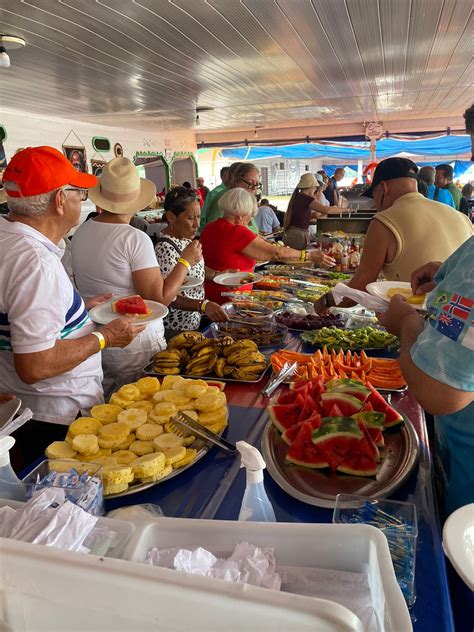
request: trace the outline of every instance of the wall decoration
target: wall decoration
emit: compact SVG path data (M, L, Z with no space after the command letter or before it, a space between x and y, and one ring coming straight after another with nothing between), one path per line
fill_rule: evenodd
M63 145L63 152L67 158L78 172L88 173L87 163L87 159L85 147L73 146L69 146Z
M92 174L98 177L100 177L102 173L102 170L107 163L107 161L102 159L92 158L91 160L91 164Z
M121 144L119 143L115 143L114 148L114 155L117 157L122 157L123 155L123 148Z

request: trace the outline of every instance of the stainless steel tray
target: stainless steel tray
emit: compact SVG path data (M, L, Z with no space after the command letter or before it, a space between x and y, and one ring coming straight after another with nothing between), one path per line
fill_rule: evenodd
M204 442L200 439L198 439L189 447L196 449L197 453L195 460L187 465L177 469L175 469L167 476L155 482L149 483L133 483L129 485L128 489L122 492L105 496L103 500L109 500L126 496L141 492L167 481L178 475L194 465L198 461L206 455L213 446Z
M178 374L184 378L191 379L214 380L222 382L233 382L243 384L250 384L259 383L262 379L270 367L270 363L269 362L258 378L250 381L239 380L234 378L226 377L219 377L214 374L202 376L190 375L184 374ZM158 377L163 377L167 374L154 371L154 364L152 361L144 370L144 374L149 376Z
M328 469L312 469L286 463L285 459L289 447L281 438L280 434L269 420L264 430L261 443L262 452L269 474L278 485L293 498L314 506L330 508L334 507L337 494L341 493L357 495L372 499L389 497L404 483L416 465L419 451L419 441L415 429L407 417L403 415L405 423L383 433L386 445L383 451L383 459L376 477L360 477L333 472Z

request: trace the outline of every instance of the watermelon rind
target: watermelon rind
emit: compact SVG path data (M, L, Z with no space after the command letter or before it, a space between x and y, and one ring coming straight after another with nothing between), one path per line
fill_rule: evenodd
M333 379L326 385L330 393L331 392L341 392L352 396L363 402L368 398L372 391L368 388L360 381L347 378L343 378L341 379Z
M331 402L339 407L343 411L344 415L350 416L360 411L363 405L361 401L355 397L341 392L334 391L330 391L321 394L321 398L322 402Z
M350 417L337 417L335 418L327 417L322 419L321 426L319 429L313 431L312 436L313 443L323 442L330 436L331 438L342 437L349 437L359 439L363 436L362 430L360 430L356 421Z
M375 466L365 469L359 469L353 468L347 465L339 465L336 470L339 472L356 476L364 476L368 477L377 475L378 469L376 464L374 460Z
M383 429L385 420L385 413L378 412L374 411L363 411L353 415L352 417L357 420L361 419L365 424L369 428L376 428Z
M298 422L299 413L299 409L292 404L283 404L281 405L268 406L267 411L274 426L282 433ZM293 415L291 415L291 411L295 411Z

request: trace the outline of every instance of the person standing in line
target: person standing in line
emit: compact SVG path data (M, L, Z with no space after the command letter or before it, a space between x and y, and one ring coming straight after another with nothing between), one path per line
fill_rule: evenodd
M418 173L418 178L427 185L428 193L427 197L429 199L443 203L455 208L455 204L452 196L449 190L435 185L435 168L431 166L422 166Z
M454 171L452 166L448 164L441 164L436 166L435 171L435 185L450 192L453 198L456 210L460 210L461 196L462 198L461 191L457 188L453 182Z
M215 199L220 197L227 189L227 185L231 169L228 165L220 169L221 183L218 185L207 194L206 199L201 209L200 228L199 226L198 235L203 229L207 223L207 216L215 206ZM234 163L230 166L236 165L241 163Z
M64 439L64 426L72 422L79 413L103 402L101 352L112 347L127 347L144 328L118 318L99 330L89 317L88 310L111 297L96 292L85 302L74 288L61 261L62 250L56 245L80 220L81 204L98 181L96 176L78 172L62 153L51 147L29 147L14 155L5 172L3 181L10 215L0 220L0 391L15 394L33 413L33 418L13 434L17 441L16 450L21 466L26 466L42 454L50 442Z
M426 264L413 272L411 282L414 294L430 293L427 302L428 319L426 320L401 296L393 297L386 312L377 315L380 321L388 331L400 338L400 365L411 393L424 409L434 415L436 452L435 457L436 484L444 518L460 507L474 502L474 276L474 237L470 237L443 264L439 261Z
M262 199L259 204L257 214L255 218L255 222L259 230L264 236L272 233L276 230L280 228L280 224L276 215L272 208L269 205L269 199Z
M204 185L204 178L202 177L198 177L196 181L197 181L197 188L200 194L203 201L204 202L207 196L207 195L210 191L208 187Z
M338 188L338 182L342 180L345 176L345 169L342 167L338 167L335 171L333 176L329 179L330 183L327 188L324 194L327 199L331 205L335 206L339 206L339 195L337 190Z

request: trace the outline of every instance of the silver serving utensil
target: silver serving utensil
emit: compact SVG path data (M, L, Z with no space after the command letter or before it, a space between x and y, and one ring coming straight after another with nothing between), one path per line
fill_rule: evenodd
M235 445L203 426L187 415L184 412L178 411L178 413L170 418L170 424L178 426L178 433L185 436L196 435L205 441L217 446L219 449L228 454L236 454L236 449Z
M291 364L288 362L286 362L276 376L272 379L262 391L262 395L265 397L269 397L284 380L293 375L296 372L298 364L295 362Z

